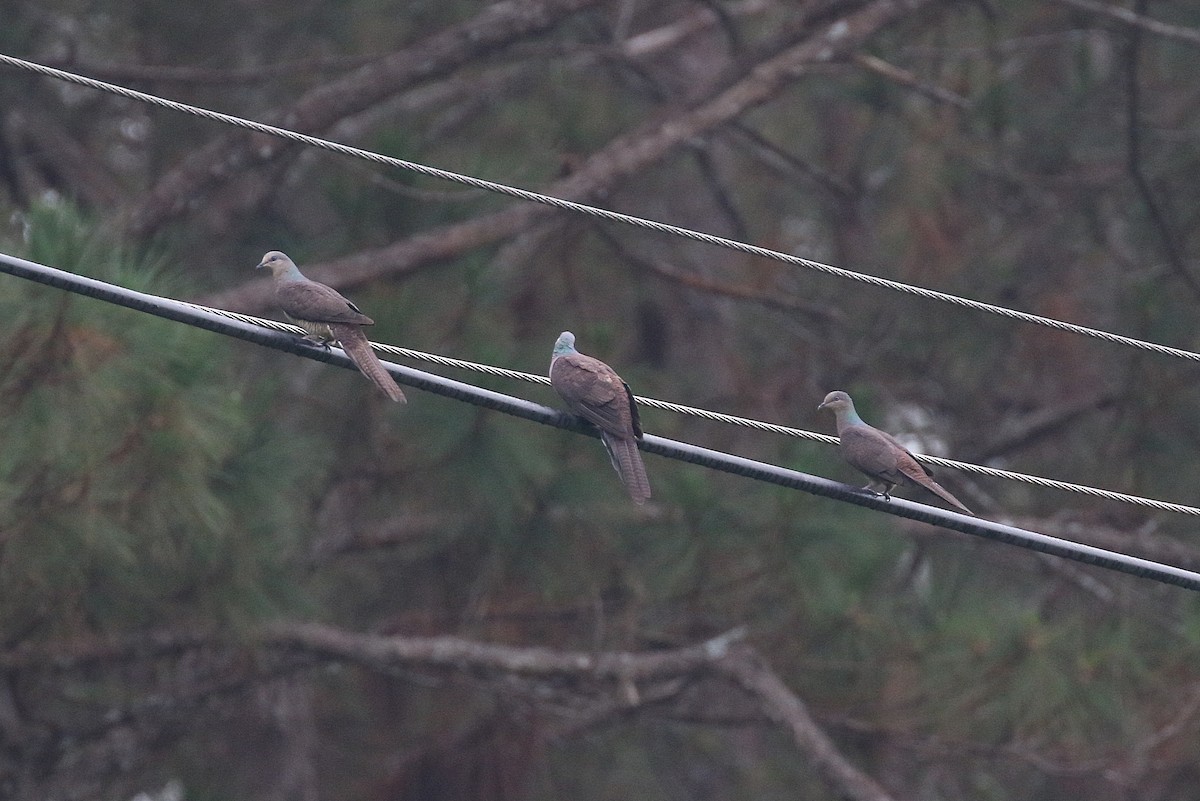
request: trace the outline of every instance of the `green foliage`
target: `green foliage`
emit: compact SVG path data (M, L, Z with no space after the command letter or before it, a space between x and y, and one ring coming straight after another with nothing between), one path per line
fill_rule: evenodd
M1200 605L1180 591L1073 565L651 456L652 504L631 506L599 442L414 391L407 407L387 406L361 377L43 287L0 276L0 634L8 643L168 624L227 628L280 611L324 616L351 630L476 636L487 641L583 649L681 644L745 623L764 658L808 704L849 760L908 798L1051 799L1089 795L1075 764L1173 766L1178 799L1194 796L1195 718L1141 757L1125 759L1172 725L1198 679ZM866 50L902 73L850 58L797 72L787 89L599 191L579 190L588 202L1023 310L1195 349L1195 294L1180 277L1195 267L1200 154L1191 49L1144 30L1139 64L1140 164L1183 259L1176 266L1129 170L1127 29L1061 4L1016 0L920 13L874 37ZM447 236L437 257L377 282L341 288L376 320L373 339L543 373L557 332L575 330L582 350L610 362L639 393L829 432L814 406L832 388L852 390L865 416L883 427L901 404L926 410L953 457L1195 503L1200 387L1186 365L662 236L559 213L505 241L462 250ZM242 284L259 253L281 247L301 263L384 247L517 201L324 154L261 163L190 161L221 127L25 76L0 85L0 204L23 215L20 251L41 262L173 296ZM584 159L635 129L669 132L680 109L703 109L767 55L794 44L809 4L723 4L719 26L696 3L635 3L580 12L532 40L488 51L319 131L381 152L537 189L577 170ZM670 722L671 700L580 732L539 705L564 687L329 670L311 680L315 722L291 742L318 740L320 796L369 797L393 766L445 746L459 774L477 767L453 739L515 694L546 743L530 798L825 798L832 793L778 730ZM152 91L260 119L310 89L481 11L483 3L381 0L215 5L103 2L23 3L0 31L8 50L69 54L85 65L230 69L191 81L145 80ZM1130 542L1190 546L1195 528L1184 516L1147 516L1087 499L977 478L984 515L1129 532ZM216 186L184 197L173 235L193 245L151 257L97 231L119 227L96 184L147 192L186 162ZM862 481L828 448L647 411L646 430L847 481ZM191 799L249 796L214 755L233 751L224 732L173 751ZM112 695L145 700L117 669L99 681L18 694L28 710L52 700L85 720ZM453 376L560 407L550 390L449 372ZM86 218L61 205L27 205L50 190L92 203ZM1196 24L1179 2L1147 7L1172 25ZM1124 777L1097 798L1130 794Z
M286 577L300 525L295 490L304 484L301 441L263 423L264 398L259 388L240 389L230 381L228 344L206 332L12 278L0 298L0 340L5 343L0 368L0 392L6 412L0 420L0 525L5 533L0 558L0 631L7 640L91 630L109 631L181 620L235 620L270 613L293 600ZM186 282L162 277L166 259L141 257L113 243L65 204L35 206L24 219L21 249L27 258L140 290L173 294Z

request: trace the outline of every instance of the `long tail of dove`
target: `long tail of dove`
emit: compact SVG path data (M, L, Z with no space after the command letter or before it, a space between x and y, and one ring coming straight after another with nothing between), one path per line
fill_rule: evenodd
M360 371L393 401L406 404L406 396L376 356L360 326L349 324L329 323L330 329L349 358L353 361Z
M607 432L601 432L602 440L609 453L613 466L625 485L632 500L639 505L645 503L651 496L650 486L642 458L635 439L617 437Z

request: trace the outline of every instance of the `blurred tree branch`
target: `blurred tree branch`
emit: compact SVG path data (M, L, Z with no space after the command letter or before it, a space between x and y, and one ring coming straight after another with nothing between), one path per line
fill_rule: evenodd
M760 715L788 731L795 746L840 796L858 801L885 801L890 797L876 782L851 764L815 721L802 700L795 695L750 646L741 643L747 632L741 627L697 644L658 651L587 652L491 644L454 636L412 637L361 634L315 623L285 622L267 626L246 638L245 645L266 649L276 655L265 662L298 665L341 662L388 675L404 670L464 673L476 682L492 680L550 682L555 694L584 692L590 695L605 688L623 703L604 706L604 716L665 699L679 690L679 679L717 678L732 682L752 697ZM0 653L0 664L6 671L94 671L115 663L177 655L183 649L221 647L221 639L196 631L176 630L68 643L28 645ZM161 698L151 705L166 708L173 705Z
M749 301L765 307L787 312L798 312L824 323L844 321L844 315L838 308L804 301L792 295L745 285L720 281L673 264L664 259L644 256L635 252L605 229L597 227L598 234L621 258L643 270L651 272L677 284L695 290L734 299Z
M479 15L457 26L441 31L409 48L369 64L340 79L315 88L285 110L265 115L263 121L279 124L301 132L319 134L342 119L422 81L441 76L488 53L549 28L567 16L597 4L603 0L508 0L487 6ZM281 141L239 133L221 134L163 177L129 213L129 231L140 236L152 234L218 185L239 172L269 163L293 147Z
M80 141L41 108L28 105L10 109L4 118L4 130L0 133L3 143L0 149L8 149L15 192L28 203L52 190L65 191L76 195L89 206L101 208L114 208L120 199L120 191L115 181L85 144Z
M840 204L849 204L857 201L861 191L836 175L809 161L800 158L780 147L758 131L743 123L738 122L728 127L733 139L751 155L773 169L810 182L816 185Z
M865 69L901 86L915 91L938 102L951 105L961 110L968 110L971 106L970 100L945 88L923 81L912 73L875 56L865 53L856 53L853 59L856 64Z
M656 681L704 670L729 654L732 646L747 635L742 627L698 644L670 650L642 652L569 652L549 648L496 645L453 636L421 637L388 637L350 632L321 624L307 623L281 623L265 627L257 638L260 644L269 648L354 664L375 671L390 671L400 667L508 674L533 678L579 678L591 681L618 682Z
M544 194L579 201L605 196L619 181L641 171L697 136L727 123L776 96L813 65L844 59L882 28L938 0L876 0L832 23L827 24L794 46L753 66L746 76L694 107L676 111L620 136L587 158L574 173L539 190ZM495 213L429 230L379 249L363 251L329 262L308 266L305 272L315 280L343 289L408 272L512 236L558 210L545 205L522 202ZM260 311L271 306L270 282L261 279L201 298L198 302L216 307L247 312Z
M1200 685L1193 683L1187 687L1185 695L1173 709L1174 714L1161 726L1143 735L1129 751L1116 759L1108 752L1099 756L1069 758L1049 756L1041 751L1041 743L1015 741L1000 745L924 736L907 727L883 726L876 723L848 718L822 719L827 726L879 737L884 736L894 739L905 748L932 756L960 761L973 757L1020 762L1047 776L1084 778L1095 777L1122 790L1122 795L1129 792L1145 793L1155 767L1153 753L1167 743L1193 730L1200 715Z
M1049 437L1057 435L1065 429L1091 414L1112 408L1120 399L1120 395L1112 391L1101 391L1092 395L1057 404L1044 406L1020 415L1008 415L989 430L987 435L971 450L971 459L985 463L993 459L1033 446Z
M265 643L305 654L353 663L369 669L389 671L398 667L447 668L475 672L480 670L545 679L559 678L611 682L633 706L642 703L642 697L655 698L658 693L644 694L637 682L660 682L690 675L715 673L733 681L754 697L762 715L790 731L794 744L840 794L857 801L883 801L890 797L876 782L848 762L808 713L808 708L749 646L737 644L746 635L742 627L699 644L665 651L631 652L566 652L541 648L514 648L451 637L427 638L387 638L345 632L326 626L307 624L286 624L266 629Z
M277 625L266 630L264 641L270 645L387 672L399 667L440 667L475 673L480 670L536 678L565 678L612 683L635 706L642 695L637 682L658 682L695 674L713 673L735 682L755 699L761 714L789 731L797 748L843 797L863 801L885 801L890 796L872 779L853 766L814 721L804 704L750 647L737 644L746 631L738 628L702 643L665 651L639 652L565 652L544 648L519 648L481 643L454 637L416 638L383 637L355 634L317 624L298 623Z
M1181 26L1167 24L1129 9L1113 4L1098 2L1094 0L1053 0L1051 1L1093 14L1097 14L1146 31L1156 35L1200 46L1200 30Z
M1142 27L1135 26L1130 30L1125 63L1126 91L1126 117L1127 169L1149 217L1153 228L1157 233L1170 266L1196 296L1200 298L1200 281L1185 264L1185 258L1173 227L1166 217L1145 169L1141 135L1141 90L1139 78L1139 67ZM1138 0L1137 10L1142 11L1146 4L1145 0Z
M284 62L243 69L226 69L161 65L83 63L73 56L46 60L47 66L78 72L103 81L149 85L161 84L219 86L254 84L285 77L294 77L299 74L343 71L358 68L379 60L381 56L359 56L322 58Z

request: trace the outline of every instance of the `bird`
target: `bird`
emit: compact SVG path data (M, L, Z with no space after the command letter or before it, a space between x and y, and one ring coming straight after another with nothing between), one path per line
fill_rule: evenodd
M406 396L375 355L362 328L375 324L357 306L329 286L307 279L289 257L280 251L268 251L256 268L266 268L272 275L277 304L287 317L306 331L305 340L328 348L331 342L336 341L363 374L394 402L406 403Z
M864 489L877 493L876 485L881 486L883 498L890 500L890 492L897 484L912 483L920 486L942 499L960 512L974 516L973 512L933 479L931 471L916 461L913 455L892 436L865 423L856 411L851 397L843 391L833 391L828 394L817 409L830 409L835 415L841 451L845 459L850 465L868 476L872 480Z
M651 496L650 486L637 443L643 436L634 397L629 387L612 368L600 360L579 353L575 348L575 334L565 330L559 336L553 349L549 375L552 386L573 413L598 427L612 464L625 486L632 500L639 505L645 503Z

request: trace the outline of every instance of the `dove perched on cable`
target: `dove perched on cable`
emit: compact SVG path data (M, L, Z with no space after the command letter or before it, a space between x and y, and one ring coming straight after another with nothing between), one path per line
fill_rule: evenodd
M592 423L598 428L613 465L635 503L642 505L651 495L649 483L637 443L642 436L635 399L627 384L606 364L575 350L575 336L570 332L562 332L553 349L549 376L553 387L573 413Z
M273 277L276 303L287 317L308 332L304 339L327 347L335 340L363 374L393 401L406 403L405 395L371 349L362 327L375 324L373 320L362 313L355 305L329 286L307 279L288 256L278 251L267 252L257 267L268 269Z
M882 487L882 497L889 499L891 490L897 485L907 483L916 484L936 495L959 511L969 515L975 514L932 478L932 473L915 459L894 437L867 424L859 416L849 395L841 390L828 393L818 409L830 409L835 415L841 451L845 459L850 465L868 476L872 480L865 489L875 492L877 485Z

